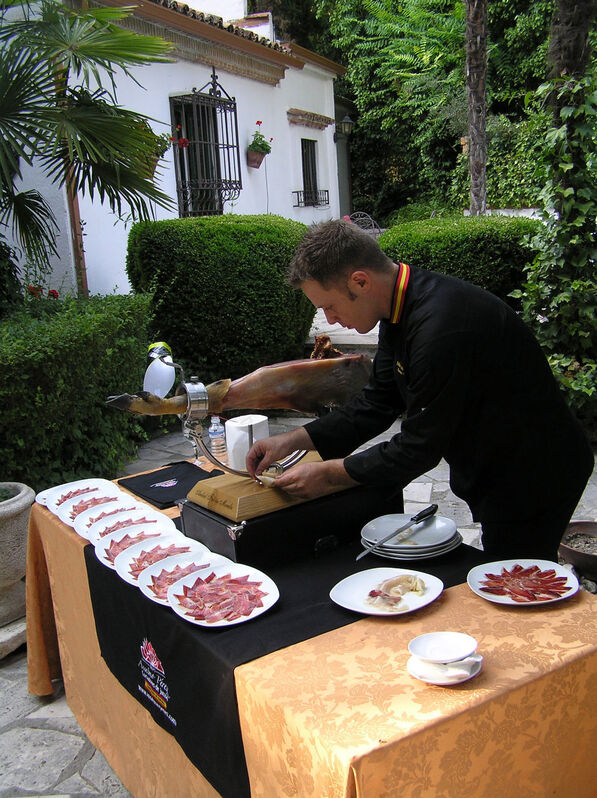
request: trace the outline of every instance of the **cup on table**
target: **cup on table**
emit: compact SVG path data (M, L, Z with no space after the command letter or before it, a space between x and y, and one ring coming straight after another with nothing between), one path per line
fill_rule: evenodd
M408 665L409 672L417 678L436 684L443 684L456 683L470 678L478 672L483 659L481 655L476 654L478 644L476 638L464 633L463 632L434 632L421 635L410 641L408 648L411 655Z

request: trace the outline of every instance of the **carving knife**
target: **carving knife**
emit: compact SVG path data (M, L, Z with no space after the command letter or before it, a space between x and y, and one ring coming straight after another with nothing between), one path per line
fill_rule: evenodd
M411 517L407 523L395 530L381 540L376 543L359 554L356 558L357 561L381 546L391 539L395 538L394 543L397 543L409 537L411 533L410 529L414 525L434 515L438 509L438 505L433 504Z

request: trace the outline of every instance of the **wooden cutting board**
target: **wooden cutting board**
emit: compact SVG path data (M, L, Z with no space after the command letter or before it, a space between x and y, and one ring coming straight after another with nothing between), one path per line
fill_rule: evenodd
M249 477L242 477L231 474L226 474L199 481L189 492L186 497L194 503L233 521L241 521L261 516L309 500L291 496L278 488L261 486ZM301 462L321 462L320 456L314 452L308 452ZM328 490L326 494L336 493L347 488L338 487Z

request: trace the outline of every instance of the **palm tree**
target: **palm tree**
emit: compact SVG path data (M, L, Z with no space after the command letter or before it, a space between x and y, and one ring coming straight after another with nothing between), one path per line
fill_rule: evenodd
M468 149L470 182L470 215L484 215L486 211L486 164L487 160L486 125L487 43L487 0L466 0L466 70L468 135L469 139Z
M160 148L160 138L153 131L146 116L118 107L115 86L115 72L120 71L132 78L129 67L171 60L166 55L172 47L160 37L140 36L117 25L131 10L98 8L76 11L53 0L44 0L33 10L26 0L0 0L0 227L11 232L28 260L43 266L56 250L56 219L44 198L37 189L19 190L23 163L39 166L47 177L69 193L71 215L77 213L76 197L79 192L107 201L113 211L122 214L124 204L135 218L146 219L152 216L151 202L166 208L172 207L171 199L157 188L147 166ZM86 294L86 285L79 283L79 292Z

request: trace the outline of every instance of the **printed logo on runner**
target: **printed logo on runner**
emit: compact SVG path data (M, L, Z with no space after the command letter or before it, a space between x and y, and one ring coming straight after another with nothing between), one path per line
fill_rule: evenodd
M141 657L138 664L140 677L137 687L139 693L168 719L173 726L177 726L177 721L168 710L168 704L170 700L170 695L168 685L166 681L164 668L155 650L150 642L145 637L140 647Z
M140 648L142 657L152 668L165 675L164 669L161 662L156 653L151 643L145 638Z
M153 488L167 488L176 486L178 483L178 479L174 478L162 482L154 483L149 487Z

